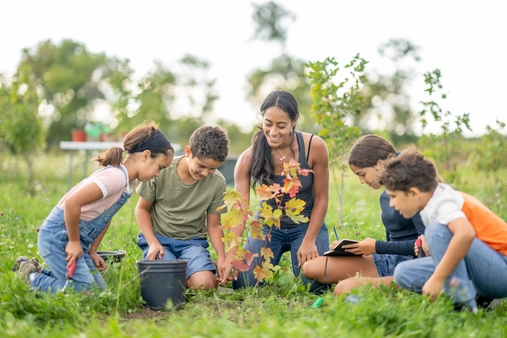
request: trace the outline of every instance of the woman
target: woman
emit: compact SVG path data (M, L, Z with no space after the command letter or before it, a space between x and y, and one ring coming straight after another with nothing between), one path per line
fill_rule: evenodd
M320 256L327 250L329 242L328 230L324 222L328 203L328 184L329 180L328 153L326 144L320 137L304 132L296 131L296 125L299 115L297 99L290 93L285 91L273 91L265 99L261 106L262 125L259 131L253 136L252 146L242 153L238 159L235 169L235 189L242 194L243 198L249 203L250 199L250 189L258 185L276 183L283 185L282 171L284 162L288 162L293 159L298 162L303 169L311 169L314 173L299 177L302 186L295 198L304 200L306 204L301 214L309 218L308 223L296 224L288 217L281 217L281 225L280 229L264 227L265 234L271 230L271 238L267 245L273 252L274 256L270 262L274 265L278 264L283 253L290 250L293 271L296 278L300 273L300 266L307 262ZM233 286L237 288L255 285L256 281L253 272L254 266L259 265L259 258L255 258L249 271L239 274ZM260 250L267 243L263 240L253 239L249 234L245 247L251 252L260 254ZM273 199L266 202L274 209L278 208ZM316 290L319 285L314 283L309 290ZM303 277L303 283L307 284L312 282ZM286 195L284 201L288 199Z
M382 212L382 222L386 229L386 241L381 241L370 238L365 239L356 244L344 246L348 251L360 256L332 257L320 257L305 264L303 268L303 273L306 278L314 279L324 284L338 283L334 290L337 295L358 287L364 284L382 285L389 285L393 279L394 269L399 263L415 258L414 247L416 239L423 234L425 228L418 213L410 219L405 219L400 213L389 206L389 197L384 190L380 197L380 205ZM348 160L349 166L353 173L358 176L361 184L366 184L374 190L382 188L377 175L383 163L388 157L397 155L397 151L389 141L377 135L365 135L355 142L351 149ZM335 243L331 243L330 248L334 247ZM354 278L357 274L361 278Z

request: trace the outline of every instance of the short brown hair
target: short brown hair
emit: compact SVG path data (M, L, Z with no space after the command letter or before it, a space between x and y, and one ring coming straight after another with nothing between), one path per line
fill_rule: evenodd
M227 158L229 150L229 139L225 130L217 126L202 126L193 132L189 141L189 146L192 153L192 157L196 157L201 160L211 158L218 162L224 163Z
M386 189L394 191L397 190L407 192L413 187L417 188L423 192L429 192L436 188L439 180L436 168L432 162L425 158L423 154L412 147L404 151L399 155L395 157L391 157L384 162L384 167L380 174L380 182L384 185Z

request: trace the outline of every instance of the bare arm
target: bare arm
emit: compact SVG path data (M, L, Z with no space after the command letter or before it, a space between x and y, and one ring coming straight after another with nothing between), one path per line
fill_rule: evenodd
M311 157L313 161L312 169L314 172L314 205L310 215L310 221L307 232L298 251L298 260L300 265L307 261L319 256L316 245L316 239L324 221L327 212L329 196L329 162L327 146L323 140L319 137L314 136L311 146Z
M76 260L82 256L83 252L80 240L79 223L81 216L81 210L82 206L93 202L102 198L103 196L101 189L94 182L89 182L74 192L66 199L64 209L64 219L68 235L69 241L65 249L67 255L66 259L68 262L67 266L70 267L74 262Z
M107 267L105 263L103 258L102 258L97 254L97 250L111 223L110 221L99 235L92 243L89 248L88 253L90 257L94 262L96 267L101 271L105 270Z
M135 214L137 222L142 233L148 244L149 248L147 259L150 260L160 259L164 254L164 250L155 236L153 231L153 227L150 214L153 203L148 201L140 196L135 210Z
M476 235L474 229L470 223L466 218L459 218L450 222L448 225L449 230L454 234L449 244L447 249L432 275L423 287L422 291L423 295L430 296L431 300L434 300L440 293L443 287L445 279L448 277L458 264L465 256L470 248Z
M209 237L212 244L217 254L218 258L218 267L219 284L222 285L226 284L231 274L232 265L231 264L234 258L234 254L230 252L226 256L224 243L222 241L224 234L220 226L221 226L220 215L216 214L208 214L207 219L207 228Z

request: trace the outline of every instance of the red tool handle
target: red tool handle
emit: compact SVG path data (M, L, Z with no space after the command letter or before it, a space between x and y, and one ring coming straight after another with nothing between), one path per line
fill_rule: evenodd
M76 261L74 261L72 265L68 268L66 275L66 279L69 280L67 279L72 279L77 265Z
M415 243L418 248L418 258L424 257L426 256L423 249L422 248L422 240L419 238L418 237Z

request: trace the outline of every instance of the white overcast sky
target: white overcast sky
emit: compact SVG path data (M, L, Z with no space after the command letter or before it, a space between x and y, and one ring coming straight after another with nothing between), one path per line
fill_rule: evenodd
M170 67L184 55L190 53L211 63L211 76L218 78L217 87L221 99L216 104L216 116L231 119L245 126L254 124L257 107L252 107L244 101L246 76L252 69L265 66L281 52L278 45L251 41L253 30L251 1L233 0L140 1L96 0L80 1L46 0L42 1L29 0L25 1L3 1L0 7L0 72L13 73L20 59L22 49L50 38L55 43L67 38L84 43L89 50L130 59L137 76L145 75L157 59ZM282 0L278 2L296 15L296 21L289 25L287 51L290 55L309 61L317 61L332 56L343 65L358 53L370 62L368 69L383 70L377 51L379 45L393 38L406 38L421 47L422 62L416 67L420 74L411 90L414 108L421 110L417 102L424 99L422 73L439 68L443 74L442 83L449 95L447 100L441 103L443 108L455 114L470 113L474 134L482 134L487 124L493 126L497 118L507 123L507 111L505 100L507 89L507 34L506 5L502 0L460 1L400 1Z

